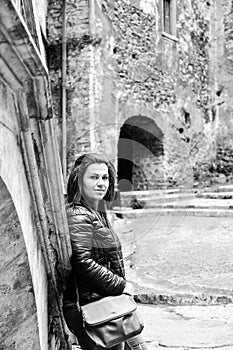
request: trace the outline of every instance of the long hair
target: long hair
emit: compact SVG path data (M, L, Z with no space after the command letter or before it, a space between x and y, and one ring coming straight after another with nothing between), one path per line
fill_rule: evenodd
M111 202L114 198L115 179L116 179L115 169L112 163L108 160L103 155L96 153L87 153L82 155L77 158L71 171L68 179L67 192L67 199L68 203L72 203L79 202L81 198L81 186L83 179L84 174L87 168L90 164L97 163L104 163L108 166L109 180L109 186L107 191L103 199L106 201Z

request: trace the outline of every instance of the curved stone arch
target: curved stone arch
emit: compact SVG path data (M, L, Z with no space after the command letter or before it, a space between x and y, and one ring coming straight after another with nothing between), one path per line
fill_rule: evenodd
M120 134L120 129L123 124L130 118L134 116L144 116L153 120L156 125L164 134L170 123L169 121L171 113L170 109L165 110L167 109L164 108L163 112L159 111L153 107L153 105L149 103L146 103L142 101L137 101L133 99L129 99L126 103L117 102L119 103L118 110L118 114L117 118L118 122L118 131Z
M155 189L164 187L165 183L163 167L163 160L164 152L163 141L164 135L161 129L157 125L153 119L142 115L136 115L127 119L121 127L119 135L118 148L118 186L120 191L141 190Z
M31 199L28 183L26 177L24 164L21 153L21 150L17 141L18 140L17 135L19 132L18 126L16 120L12 118L10 123L7 128L0 124L0 139L5 141L0 143L0 157L1 161L0 172L0 176L2 183L4 183L14 206L20 225L23 238L28 259L33 287L33 291L35 300L38 328L38 336L40 344L38 346L39 349L44 350L48 349L48 301L47 278L44 260L41 250L34 221L33 205ZM25 343L21 349L25 349Z
M38 328L37 313L34 292L28 260L28 256L25 244L21 225L11 196L3 180L0 177L0 219L1 233L0 248L1 252L0 261L0 341L0 348L9 349L17 349L22 350L29 348L37 350L41 349L40 345Z

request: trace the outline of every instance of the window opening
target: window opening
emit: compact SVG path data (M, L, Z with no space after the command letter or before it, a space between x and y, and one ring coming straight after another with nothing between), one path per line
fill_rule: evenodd
M164 31L169 34L173 34L171 32L171 0L164 0L163 16L164 18Z
M162 15L162 19L163 25L162 23L163 30L163 34L175 40L176 36L176 0L162 0L162 11L163 11Z

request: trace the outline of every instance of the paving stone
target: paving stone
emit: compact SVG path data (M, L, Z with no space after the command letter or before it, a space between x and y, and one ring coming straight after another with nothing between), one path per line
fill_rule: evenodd
M233 305L223 306L211 306L207 307L193 306L188 306L168 307L139 305L138 308L141 315L144 321L145 327L143 331L143 335L150 349L177 349L181 350L194 349L233 349L232 327L233 327Z
M131 250L132 256L126 265L128 278L135 283L136 292L139 296L146 295L148 300L142 297L143 302L162 303L215 304L231 302L233 297L232 288L232 276L233 262L232 258L233 238L233 217L201 217L181 216L163 216L155 217L134 218L125 222L127 227L132 229L130 242L122 235L123 248L135 247Z
M176 216L168 214L163 216L135 217L128 220L124 219L124 226L127 226L134 238L131 242L136 244L136 250L131 258L131 266L127 260L126 268L128 279L134 281L137 298L148 305L137 303L145 324L143 335L150 350L158 349L175 350L210 349L233 350L232 328L233 330L232 275L233 217L201 217L197 218L185 215ZM123 246L130 244L123 238ZM143 292L145 299L141 298Z

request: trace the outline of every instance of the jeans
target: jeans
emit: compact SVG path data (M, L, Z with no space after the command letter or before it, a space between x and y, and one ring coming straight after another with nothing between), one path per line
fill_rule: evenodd
M67 326L71 332L75 335L82 350L93 350L93 348L88 344L87 343L84 334L81 315L79 310L76 304L74 303L65 303L63 307L63 313ZM121 343L111 348L111 350L147 350L147 347L142 337L143 336L138 335L129 339L124 343Z

